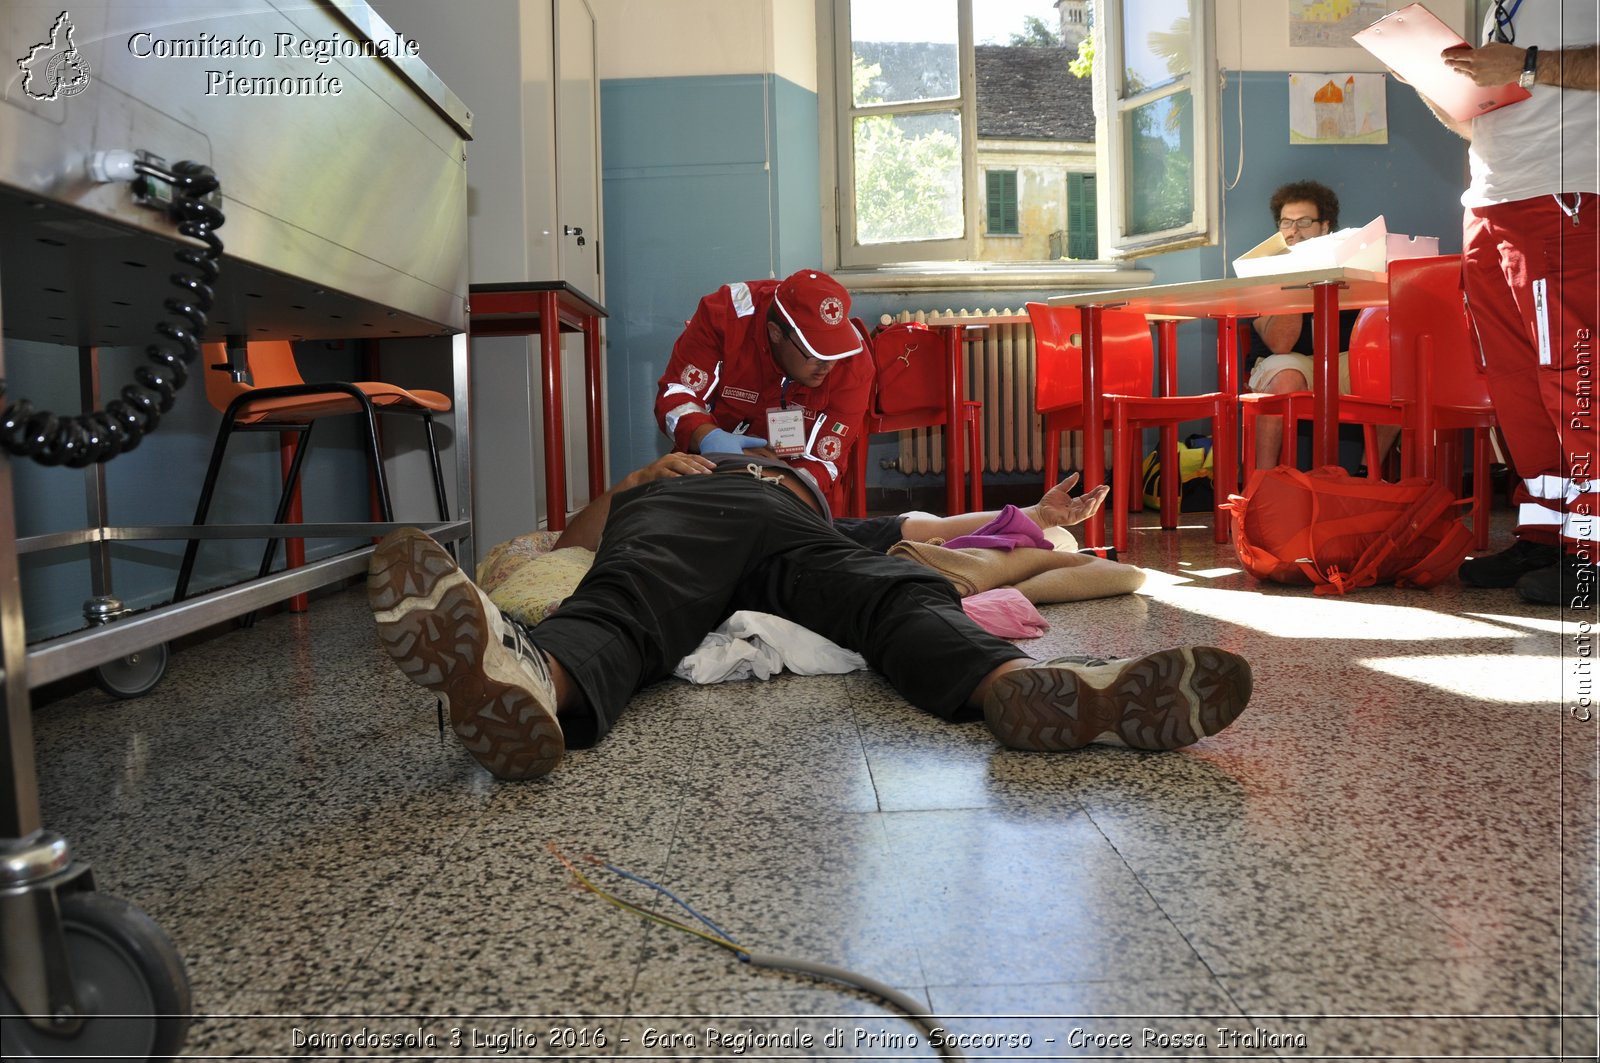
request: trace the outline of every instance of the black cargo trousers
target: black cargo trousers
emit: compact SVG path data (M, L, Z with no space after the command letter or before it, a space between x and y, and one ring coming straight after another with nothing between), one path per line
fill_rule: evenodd
M555 613L528 633L532 643L560 662L587 700L594 729L587 733L585 718L561 717L571 745L589 745L610 730L636 691L671 674L677 663L734 611L749 609L782 616L861 654L909 703L942 717L952 719L981 679L1001 663L1030 656L1010 642L989 634L965 615L954 587L944 577L914 562L869 551L844 536L785 487L739 471L661 479L615 495L590 573Z

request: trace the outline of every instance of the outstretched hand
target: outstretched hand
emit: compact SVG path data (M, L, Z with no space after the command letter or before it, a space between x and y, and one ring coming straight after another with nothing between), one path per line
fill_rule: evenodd
M1079 482L1079 474L1075 472L1070 474L1044 496L1037 507L1039 516L1037 522L1042 527L1060 526L1065 527L1082 523L1098 512L1110 490L1109 485L1103 484L1078 496L1071 496L1070 491Z

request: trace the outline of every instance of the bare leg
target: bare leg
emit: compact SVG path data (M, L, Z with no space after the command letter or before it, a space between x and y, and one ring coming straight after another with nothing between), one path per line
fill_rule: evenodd
M1377 425L1376 430L1376 442L1378 454L1378 463L1380 467L1385 464L1397 441L1401 428L1397 425Z
M1279 464L1285 428L1283 416L1260 416L1256 422L1256 441L1255 468L1270 468ZM1308 390L1308 385L1304 376L1296 370L1286 369L1277 373L1266 384L1266 394L1282 394Z

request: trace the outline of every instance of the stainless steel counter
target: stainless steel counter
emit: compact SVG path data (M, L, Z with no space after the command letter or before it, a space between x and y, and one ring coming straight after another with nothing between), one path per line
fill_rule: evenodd
M159 182L148 189L156 205L141 205L135 183L97 179L92 161L132 152L169 166L184 159L209 166L222 181L224 258L206 338L373 339L435 336L454 377L458 518L434 528L441 538L462 540L470 560L470 468L466 350L467 198L464 145L472 133L469 111L427 68L425 55L358 0L82 0L72 3L8 0L0 24L0 389L6 380L5 342L22 339L80 349L146 344L171 288L171 254L186 242L161 206ZM85 981L96 973L66 963L62 941L77 932L60 900L93 888L86 870L40 822L28 697L32 686L360 572L366 551L358 551L28 648L24 636L11 460L0 454L0 685L6 779L0 798L0 951L8 1009L66 1017L52 1028L70 1045L86 1029L74 1015L93 1000ZM138 538L186 538L185 528L107 528L93 511L87 529L33 543L37 548ZM156 1050L183 1034L166 1020L152 1020ZM345 525L324 529L333 537L366 533L385 526ZM204 403L203 384L193 378L178 401ZM208 528L208 537L262 534L262 530ZM79 916L105 909L73 904ZM9 1036L34 1032L13 1022Z

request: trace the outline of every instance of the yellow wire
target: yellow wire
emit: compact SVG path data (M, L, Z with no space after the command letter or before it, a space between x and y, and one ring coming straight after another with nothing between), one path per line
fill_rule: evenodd
M724 938L705 932L694 926L682 923L635 905L611 894L599 887L579 870L559 849L551 840L546 847L569 871L582 887L614 906L643 918L695 936L741 955L745 952L740 946Z

